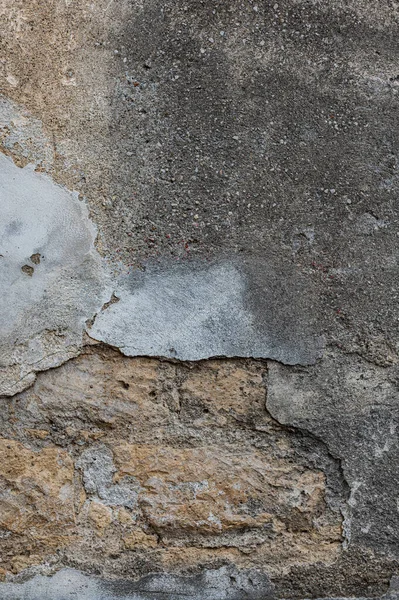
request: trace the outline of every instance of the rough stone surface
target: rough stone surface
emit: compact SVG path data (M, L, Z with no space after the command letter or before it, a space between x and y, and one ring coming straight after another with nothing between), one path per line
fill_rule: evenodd
M148 358L128 358L115 351L94 345L79 357L58 368L38 375L34 385L23 393L1 400L0 427L8 454L3 461L5 503L17 488L19 495L10 508L5 504L2 525L9 549L15 548L17 534L20 563L6 553L1 565L12 573L22 570L17 566L40 565L44 557L54 567L73 566L102 573L106 577L142 576L151 571L198 570L200 566L214 561L254 569L267 562L269 576L288 572L293 565L331 564L342 554L343 518L348 492L338 464L319 443L315 454L311 441L276 424L265 409L265 365L257 361L217 360L190 364L170 363ZM43 488L51 476L47 472L50 459L69 466L60 470L39 506L33 491ZM39 553L21 536L39 528L48 527L48 543ZM62 535L55 554L51 541L60 528ZM56 498L67 504L54 515ZM27 516L21 521L13 514L18 510ZM18 448L18 460L10 460Z
M0 580L0 598L36 599L196 598L397 598L399 566L398 521L398 233L398 1L333 0L183 0L0 0L0 285Z
M45 555L67 544L73 534L75 522L74 489L74 474L73 463L68 453L56 447L46 448L38 452L32 451L16 441L9 439L0 439L0 526L2 534L2 568L9 565L11 572L17 572L42 560Z

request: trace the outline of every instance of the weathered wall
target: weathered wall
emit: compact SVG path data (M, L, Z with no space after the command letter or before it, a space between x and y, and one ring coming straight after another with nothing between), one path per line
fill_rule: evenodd
M398 268L399 248L397 91L399 5L396 1L330 0L188 0L184 2L152 0L0 0L0 285L0 599L141 599L186 597L196 599L367 597L398 598L399 516Z

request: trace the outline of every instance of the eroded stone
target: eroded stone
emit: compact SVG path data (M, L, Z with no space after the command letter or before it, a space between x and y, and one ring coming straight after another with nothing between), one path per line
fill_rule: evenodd
M75 506L74 471L73 462L67 452L55 447L44 448L40 451L33 451L16 441L2 438L0 442L0 525L2 532L2 565L15 573L33 564L38 564L58 549L70 543L75 533Z

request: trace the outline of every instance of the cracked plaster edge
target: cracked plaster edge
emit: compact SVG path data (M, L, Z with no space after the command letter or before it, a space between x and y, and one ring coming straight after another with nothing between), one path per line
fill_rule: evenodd
M340 511L342 518L342 534L343 538L342 547L342 551L347 551L351 544L352 513L351 506L351 499L355 491L354 486L350 484L349 478L347 476L345 467L344 458L332 450L327 442L309 429L301 425L280 420L268 401L268 394L266 388L265 401L265 407L271 416L280 426L302 432L324 446L325 450L337 465L341 477L344 484L347 488L347 497L342 505L340 505ZM286 365L278 361L267 359L266 361L269 378L269 364L277 363L288 369L296 367L293 365ZM345 355L351 354L338 348L338 353ZM315 368L316 364L306 366L306 368ZM316 362L318 363L323 361L323 356ZM363 357L359 357L366 362L370 362ZM399 588L399 576L398 578L398 590Z
M115 282L111 274L110 266L98 251L96 245L99 233L97 225L91 217L86 197L81 196L76 190L72 190L55 180L50 173L37 170L37 163L29 162L23 165L18 164L14 154L7 151L0 143L0 153L15 165L19 169L33 173L59 190L71 196L78 207L87 230L91 238L90 251L86 254L99 264L103 285L103 289L95 312L80 318L79 331L70 329L60 330L44 328L26 339L14 348L14 362L4 365L0 365L0 396L12 397L30 388L35 382L38 373L59 367L80 354L85 344L85 336L88 335L87 322L96 317L107 305L112 304ZM54 352L47 354L43 350L41 358L34 363L24 360L19 355L23 352L22 348L28 348L30 344L37 342L41 343L41 339L48 333L60 338L70 335L73 341L63 347L62 345ZM8 372L19 368L21 376L14 384L7 385ZM24 117L29 113L22 108Z

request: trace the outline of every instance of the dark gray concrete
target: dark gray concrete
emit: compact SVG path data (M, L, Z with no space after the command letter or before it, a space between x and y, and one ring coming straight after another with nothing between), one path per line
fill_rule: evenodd
M165 321L170 316L169 297L173 293L182 304L175 303L183 316L180 332L184 335L185 311L199 313L185 293L186 281L174 276L176 262L188 262L194 283L208 269L208 261L257 264L257 286L253 286L244 311L264 315L290 305L278 327L293 330L292 315L308 313L328 340L362 350L380 335L394 348L399 343L397 250L399 241L398 186L398 10L391 2L290 0L260 2L243 0L209 2L202 0L133 3L105 42L115 49L114 76L117 82L112 92L112 121L108 134L112 202L99 213L104 250L131 270L160 259L167 287ZM312 339L299 323L293 331L291 351L269 323L266 332L276 345L274 358L282 341L281 358L295 352L298 331L311 345ZM143 279L146 291L159 285L150 266ZM144 331L154 338L153 332L164 325L155 316ZM213 342L206 344L206 330L203 349L191 354L208 356L214 352ZM224 320L215 322L214 336L225 336ZM115 2L110 7L110 17L120 18L120 10ZM204 290L198 282L198 303L202 303ZM262 335L262 320L256 320L253 327ZM160 305L166 284L160 284ZM231 328L237 327L233 309ZM274 283L270 283L270 270L275 273ZM268 345L262 355L270 355Z

